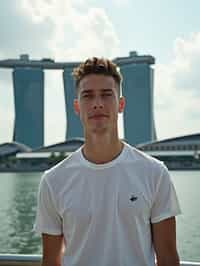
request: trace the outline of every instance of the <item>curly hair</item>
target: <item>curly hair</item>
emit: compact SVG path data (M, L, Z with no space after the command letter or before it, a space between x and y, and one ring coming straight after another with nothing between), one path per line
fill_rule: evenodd
M76 93L80 83L80 82L84 77L90 74L97 74L102 75L109 76L113 77L117 85L118 85L119 93L120 94L121 83L122 81L122 77L118 68L118 66L108 59L102 58L93 57L88 59L77 67L73 69L72 75L75 81L76 91Z

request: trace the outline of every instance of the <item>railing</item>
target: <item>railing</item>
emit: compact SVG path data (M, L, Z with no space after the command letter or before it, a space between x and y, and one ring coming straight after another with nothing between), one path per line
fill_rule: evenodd
M0 257L0 266L40 266L41 264L41 255L21 255L5 254L1 254ZM181 261L181 266L200 266L200 262L193 262L185 261Z
M0 257L0 265L3 266L40 266L41 264L41 255L25 255L7 254L1 254Z

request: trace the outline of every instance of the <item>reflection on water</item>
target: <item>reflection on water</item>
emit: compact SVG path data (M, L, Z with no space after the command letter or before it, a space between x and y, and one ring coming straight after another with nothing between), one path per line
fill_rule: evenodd
M181 206L182 214L177 217L177 240L178 244L179 252L182 258L193 261L200 261L200 209L199 205L200 199L200 195L199 191L200 187L200 172L198 171L190 172L192 171L173 171L171 173L176 189Z
M10 197L11 198L6 200L7 204L1 211L1 204L0 207L1 212L0 217L0 222L2 225L2 219L4 225L0 230L0 235L2 236L0 242L0 253L14 253L27 254L40 253L40 239L33 231L33 224L35 217L38 184L40 179L41 173L40 176L37 172L37 174L0 174L1 181L5 184L9 185L8 193L6 193L6 197ZM8 187L4 187L5 191ZM3 179L6 178L6 183Z
M0 177L1 186L0 184L0 253L36 254L41 253L40 237L33 232L33 225L35 218L37 195L38 187L40 179L42 173L30 173L22 174L12 173L2 174L1 172ZM200 186L200 171L186 171L173 171L171 174L181 205L182 212L183 214L177 217L177 238L179 254L182 260L200 261L200 254L199 250L200 244L200 210L199 206L200 196L199 190Z

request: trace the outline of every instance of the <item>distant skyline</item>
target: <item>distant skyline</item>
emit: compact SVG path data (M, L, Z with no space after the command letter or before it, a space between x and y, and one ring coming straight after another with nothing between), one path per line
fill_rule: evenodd
M102 56L112 58L128 55L130 51L137 51L139 55L150 54L156 58L155 71L154 101L155 121L158 139L194 133L200 133L200 125L199 121L200 115L200 77L199 73L200 57L200 20L198 12L200 8L200 2L193 0L184 3L180 0L168 1L157 0L150 2L143 0L138 1L130 0L93 1L89 0L37 0L33 2L25 0L18 1L14 0L0 1L0 59L16 58L25 53L29 54L31 59L51 58L57 61L79 61L92 56ZM45 71L45 144L50 144L65 140L65 110L62 71ZM0 69L0 143L12 141L14 114L12 80L11 70Z

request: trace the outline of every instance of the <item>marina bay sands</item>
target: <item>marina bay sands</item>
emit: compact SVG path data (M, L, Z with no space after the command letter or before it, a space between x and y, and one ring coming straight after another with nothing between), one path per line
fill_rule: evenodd
M52 59L46 58L39 60L30 60L28 55L25 54L20 56L20 59L14 59L0 60L0 68L9 68L14 69L12 73L14 94L14 106L15 116L13 132L13 141L24 144L32 148L36 148L44 146L44 111L45 99L44 94L45 84L44 80L45 70L56 70L60 69L63 73L64 92L66 116L66 131L65 136L66 140L83 136L81 125L79 119L75 114L73 110L74 88L73 78L71 74L74 67L75 67L81 62L56 62ZM152 66L155 62L154 56L146 55L138 55L137 52L130 52L129 56L112 59L118 65L123 76L122 93L126 99L126 107L123 115L124 133L124 137L130 144L134 145L151 141L156 140L156 132L154 120L153 95L153 88L154 70Z

